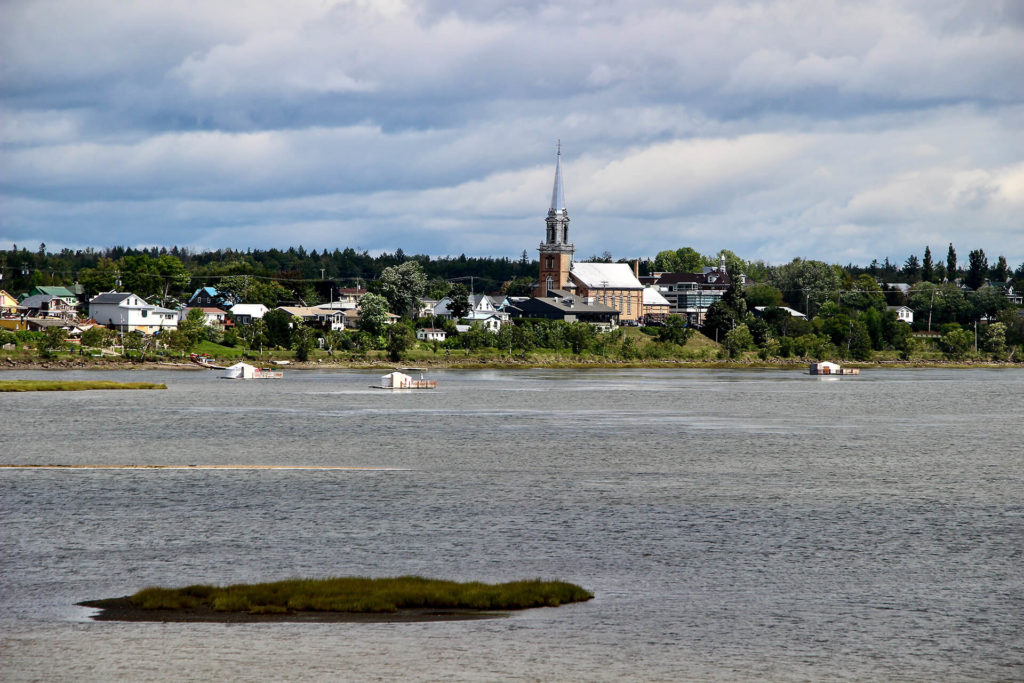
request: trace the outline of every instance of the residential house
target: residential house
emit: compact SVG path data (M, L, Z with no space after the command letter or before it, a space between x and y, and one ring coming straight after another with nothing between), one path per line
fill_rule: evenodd
M215 287L203 287L196 290L187 302L187 307L217 307L223 310L231 308L235 303L234 298L230 294L223 292L219 292Z
M75 309L80 305L80 300L76 293L70 288L62 286L35 286L29 291L29 296L33 296L40 295L56 297L64 301L70 308ZM74 289L81 289L81 285L76 285Z
M251 324L254 319L262 319L269 310L264 304L249 304L239 303L231 307L230 311L235 320L236 324L243 325Z
M499 306L504 307L506 303L505 297L492 297L482 294L474 294L468 296L469 311L460 319L470 325L477 323L496 333L509 318L509 314L503 310L499 310ZM436 304L431 315L445 319L452 319L452 313L450 308L451 301L450 297L445 297Z
M887 306L886 310L895 312L897 319L911 325L914 319L913 310L906 306Z
M4 290L0 290L0 316L13 316L19 314L19 304L17 299Z
M37 318L76 319L77 315L76 307L68 302L67 298L49 294L35 294L27 297L20 302L20 308L27 317Z
M228 323L226 311L215 307L185 307L180 310L179 315L179 320L183 320L188 316L189 312L197 308L203 312L205 319L205 325L215 327L223 327Z
M326 330L342 330L345 326L345 311L339 310L332 310L315 307L295 306L279 306L276 310L282 310L294 317L300 318L309 325Z
M446 334L445 330L437 328L418 328L416 331L416 336L419 341L433 341L444 342L446 339Z
M156 334L164 330L178 329L178 312L150 304L137 295L129 292L108 292L100 294L89 301L89 317L111 329L123 332L140 331L146 334Z

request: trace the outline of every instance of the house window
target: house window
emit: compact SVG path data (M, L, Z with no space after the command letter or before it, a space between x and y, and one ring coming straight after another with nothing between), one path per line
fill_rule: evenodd
M627 295L627 299L626 304L627 302L626 310L627 314L631 314L631 309L632 297L631 295Z

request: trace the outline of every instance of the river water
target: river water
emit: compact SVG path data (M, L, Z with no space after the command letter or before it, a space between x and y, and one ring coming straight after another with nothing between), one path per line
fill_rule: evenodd
M179 680L535 680L1024 680L1024 370L869 370L859 377L823 380L793 371L640 370L434 371L438 390L396 393L373 390L374 372L288 371L284 380L231 382L203 372L3 372L2 377L165 381L168 391L0 394L0 465L185 465L184 469L0 468L0 664L3 680L150 681ZM79 600L125 595L148 585L251 582L305 576L403 574L490 582L542 576L580 583L597 595L588 603L520 612L495 620L407 624L176 624L93 622ZM318 466L322 469L256 469L263 466Z

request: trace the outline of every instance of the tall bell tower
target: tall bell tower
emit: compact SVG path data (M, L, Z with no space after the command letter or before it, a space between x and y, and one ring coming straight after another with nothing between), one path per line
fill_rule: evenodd
M539 246L540 265L538 283L533 292L533 296L540 297L547 296L550 289L563 289L569 281L569 274L575 247L569 240L568 233L570 220L566 211L560 165L560 141L556 156L556 167L550 207L547 214L545 239Z

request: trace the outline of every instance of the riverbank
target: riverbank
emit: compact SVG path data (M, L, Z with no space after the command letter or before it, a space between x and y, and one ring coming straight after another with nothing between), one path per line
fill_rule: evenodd
M279 366L281 370L343 369L350 370L386 370L413 365L427 369L459 369L463 370L486 369L658 369L805 369L812 359L739 359L689 360L675 359L653 360L612 360L596 358L500 359L466 357L455 358L419 359L395 362L382 359L349 359L329 358L306 362L289 361L287 365ZM154 360L138 361L120 359L81 357L48 360L6 357L0 364L0 371L13 370L174 370L202 372L211 371L187 362L158 361ZM951 361L934 359L888 360L839 362L845 366L863 369L914 368L972 369L981 368L1024 368L1024 362L1009 362L974 360ZM251 364L260 364L259 359L249 359Z

